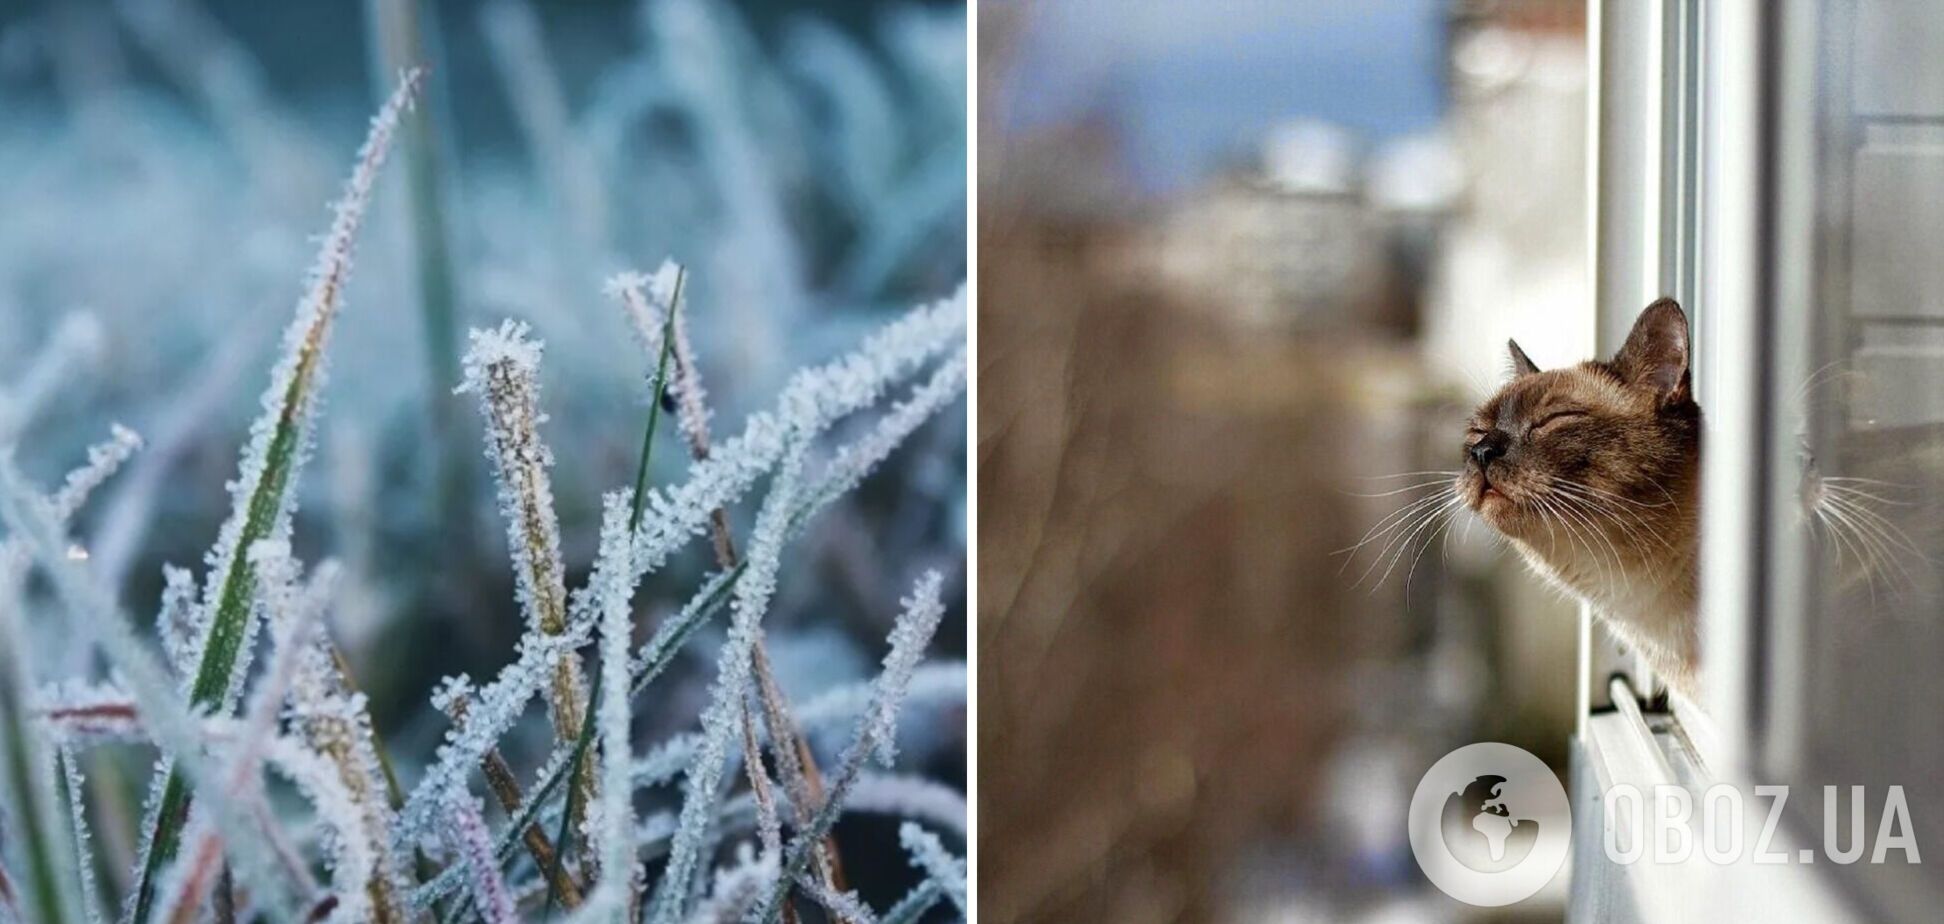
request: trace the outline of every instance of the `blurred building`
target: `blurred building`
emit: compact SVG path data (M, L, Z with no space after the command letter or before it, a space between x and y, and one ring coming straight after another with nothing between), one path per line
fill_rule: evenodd
M1397 320L1401 305L1385 303L1392 286L1384 229L1357 189L1295 186L1266 175L1232 175L1172 205L1161 220L1156 265L1172 288L1199 294L1196 302L1247 328L1286 331L1343 331Z

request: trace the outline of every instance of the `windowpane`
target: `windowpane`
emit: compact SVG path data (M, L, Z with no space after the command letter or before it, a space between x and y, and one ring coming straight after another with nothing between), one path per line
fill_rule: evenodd
M1791 7L1811 29L1813 57L1784 59L1786 68L1814 68L1793 86L1815 86L1813 138L1789 134L1785 116L1780 145L1812 146L1812 172L1777 172L1783 215L1794 202L1809 216L1806 289L1777 285L1777 360L1770 405L1776 411L1778 476L1794 483L1795 506L1770 521L1780 530L1771 569L1776 581L1766 750L1775 770L1797 786L1798 830L1822 844L1822 785L1867 786L1866 830L1874 841L1888 786L1903 786L1924 858L1944 857L1944 736L1938 735L1939 703L1944 700L1944 506L1944 164L1944 21L1933 4L1887 0L1823 0ZM1846 885L1896 919L1928 920L1944 893L1944 869L1905 866L1894 852L1886 865L1859 864L1838 874ZM1777 252L1777 275L1798 273L1786 241ZM1848 807L1842 805L1840 843L1848 844ZM1808 152L1783 149L1777 162Z

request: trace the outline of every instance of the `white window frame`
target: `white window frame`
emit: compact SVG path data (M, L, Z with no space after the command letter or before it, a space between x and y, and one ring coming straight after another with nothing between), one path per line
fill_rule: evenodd
M1787 504L1776 478L1759 477L1778 437L1764 377L1805 371L1777 367L1773 341L1777 312L1809 304L1812 204L1806 195L1774 196L1774 189L1814 189L1815 87L1778 85L1781 78L1807 80L1810 68L1778 66L1816 53L1812 19L1759 0L1589 0L1589 121L1590 323L1599 355L1611 353L1642 306L1665 294L1678 298L1692 318L1694 385L1706 418L1702 524L1702 631L1706 709L1673 694L1665 711L1642 710L1642 696L1656 688L1644 665L1615 660L1586 610L1581 615L1579 663L1580 716L1571 750L1576 839L1569 921L1863 920L1866 915L1815 866L1738 864L1720 867L1700 858L1679 865L1615 864L1605 854L1604 792L1617 784L1685 786L1698 806L1705 787L1722 782L1738 785L1744 797L1744 830L1753 837L1766 821L1767 807L1754 796L1757 766L1772 769L1792 730L1788 659L1801 648L1761 634L1791 631L1787 620L1760 620L1789 589L1765 565L1793 535L1768 521ZM1778 831L1770 849L1794 857L1805 845L1791 829ZM1652 837L1651 828L1620 837Z

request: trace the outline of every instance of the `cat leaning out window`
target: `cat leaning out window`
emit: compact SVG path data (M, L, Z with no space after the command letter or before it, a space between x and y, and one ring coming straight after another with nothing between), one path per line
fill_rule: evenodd
M1702 413L1692 394L1689 372L1689 329L1685 314L1674 300L1662 299L1645 308L1614 358L1541 371L1514 342L1508 342L1514 377L1472 414L1463 444L1463 465L1453 487L1461 501L1506 538L1540 576L1592 606L1622 639L1641 651L1671 686L1692 696L1698 687L1697 548Z

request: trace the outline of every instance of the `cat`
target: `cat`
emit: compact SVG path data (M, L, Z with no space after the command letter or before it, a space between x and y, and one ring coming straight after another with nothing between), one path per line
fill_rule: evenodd
M1453 487L1460 501L1506 538L1541 577L1587 604L1674 689L1693 696L1699 684L1697 597L1698 532L1702 411L1693 397L1689 369L1690 339L1686 314L1673 299L1660 299L1641 312L1624 344L1608 362L1592 361L1541 371L1514 341L1508 341L1513 377L1472 415L1463 443L1463 462Z

